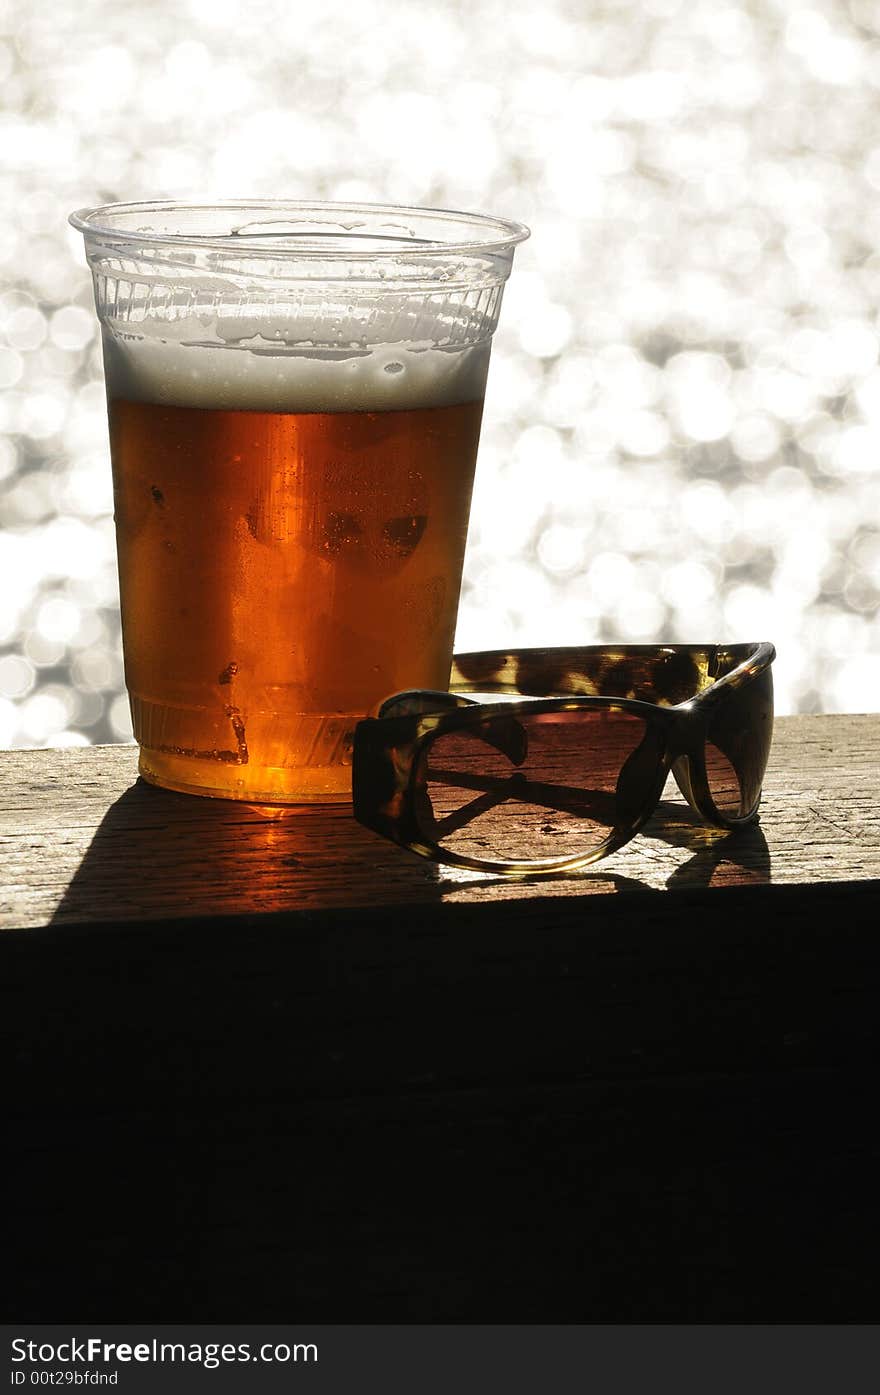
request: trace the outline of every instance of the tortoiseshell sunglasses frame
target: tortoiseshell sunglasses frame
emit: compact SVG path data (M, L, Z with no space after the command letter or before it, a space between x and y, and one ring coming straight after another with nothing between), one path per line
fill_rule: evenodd
M572 871L610 855L632 839L655 811L671 769L685 799L707 824L731 830L755 821L761 797L760 780L756 799L747 813L734 817L719 809L711 796L705 763L705 740L714 707L755 682L762 683L762 721L769 722L765 747L769 751L773 718L771 672L775 649L769 641L726 645L640 645L489 651L454 656L449 691L412 690L391 696L380 705L377 716L364 719L355 727L352 771L353 811L358 822L424 858L473 870L524 877L555 871ZM603 841L577 856L528 860L476 859L443 847L426 834L418 815L419 797L425 790L422 753L430 739L488 719L599 708L634 713L657 738L655 772L630 809L621 808L620 817ZM526 702L477 703L466 693L530 695Z

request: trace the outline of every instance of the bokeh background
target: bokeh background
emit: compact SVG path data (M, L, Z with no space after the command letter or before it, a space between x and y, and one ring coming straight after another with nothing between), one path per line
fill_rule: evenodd
M492 0L153 0L55 0L49 5L0 2L0 183L3 211L0 234L0 746L32 746L129 740L124 690L100 350L81 244L65 221L71 209L125 198L273 196L423 203L492 212L528 222L533 237L518 250L494 348L458 633L458 647L660 639L774 639L779 712L880 709L880 363L880 3L870 0L542 0L534 5Z

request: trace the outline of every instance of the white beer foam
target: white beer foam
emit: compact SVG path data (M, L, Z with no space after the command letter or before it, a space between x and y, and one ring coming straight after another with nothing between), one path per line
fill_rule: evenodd
M164 336L136 333L130 321L124 332L104 326L105 377L109 397L160 404L214 409L289 412L376 411L452 405L481 399L484 391L491 344L487 336L468 346L423 339L390 344L330 346L301 338L295 344L255 335L230 341L220 336L221 325L179 321L160 326Z

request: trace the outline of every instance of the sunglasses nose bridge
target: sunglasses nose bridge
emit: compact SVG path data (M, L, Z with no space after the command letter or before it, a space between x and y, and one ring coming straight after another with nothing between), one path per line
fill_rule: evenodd
M618 817L623 821L636 826L644 822L650 815L659 800L669 767L666 745L666 741L660 732L649 728L640 743L624 762L617 780L615 795Z
M681 754L674 759L671 766L673 775L679 789L689 805L697 813L701 812L698 805L694 791L691 776L691 767L689 755Z
M693 705L688 703L676 712L677 720L671 724L669 736L669 746L670 768L676 783L682 795L695 812L699 812L694 791L692 775L695 752L694 743L694 725L687 719Z
M704 735L701 725L682 720L674 724L670 733L670 767L677 786L691 808L702 817L703 813L695 789L695 772L700 769L701 751Z

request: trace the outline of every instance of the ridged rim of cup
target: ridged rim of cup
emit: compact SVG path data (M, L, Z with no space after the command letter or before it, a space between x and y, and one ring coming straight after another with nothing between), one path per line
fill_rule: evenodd
M457 210L391 204L269 199L245 200L166 200L121 202L76 210L69 215L69 223L85 236L92 235L141 246L160 245L199 247L269 256L285 255L336 260L415 257L434 254L469 254L509 249L530 236L530 229L521 223L488 215ZM389 215L399 219L409 216L438 222L466 224L472 230L481 229L487 236L448 241L404 237L373 248L329 246L305 240L322 234L282 232L250 236L233 232L220 236L120 228L107 221L111 215L174 212L230 212L237 210L244 214L274 213L280 222L283 214ZM340 223L332 235L337 238L350 232L354 240L359 234ZM385 235L373 234L380 244Z

